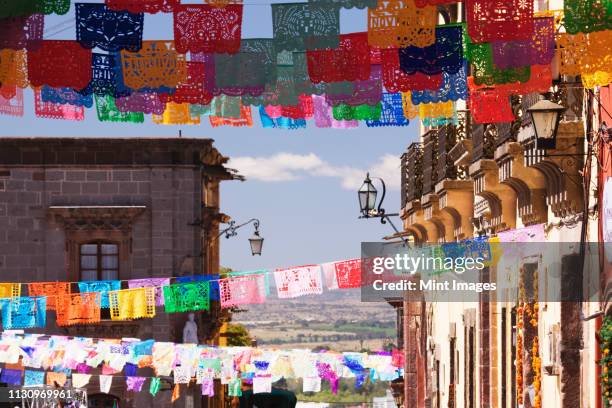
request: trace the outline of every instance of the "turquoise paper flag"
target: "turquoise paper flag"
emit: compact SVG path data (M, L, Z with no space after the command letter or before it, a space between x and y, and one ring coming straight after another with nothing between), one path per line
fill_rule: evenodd
M161 379L156 377L152 377L154 378L151 378L150 388L149 390L150 394L154 396L159 392Z

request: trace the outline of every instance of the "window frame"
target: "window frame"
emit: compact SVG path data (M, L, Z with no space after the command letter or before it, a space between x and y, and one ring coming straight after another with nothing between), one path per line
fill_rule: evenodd
M103 279L103 272L105 271L116 270L116 277L112 280L117 280L121 275L121 243L109 240L96 239L91 241L82 242L78 244L78 265L79 281L83 281L83 271L95 271L92 269L84 269L82 262L83 256L96 256L96 270L95 268L96 279L92 280L109 280L107 279ZM116 260L116 269L104 269L102 264L104 256L113 256ZM112 245L116 247L116 253L112 254L103 254L102 249L102 245ZM96 245L96 254L83 254L83 245Z

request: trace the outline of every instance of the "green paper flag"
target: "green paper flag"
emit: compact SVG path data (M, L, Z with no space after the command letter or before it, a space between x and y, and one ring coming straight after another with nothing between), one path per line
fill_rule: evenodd
M150 388L149 391L151 395L155 396L158 392L160 388L160 385L161 379L157 377L152 377L154 378L151 378Z
M241 380L239 379L232 379L228 384L228 395L231 397L236 396L234 397L238 397L242 396L241 384Z
M144 114L141 112L120 112L116 105L114 96L108 95L101 96L97 95L94 95L98 119L102 122L119 122L142 123L144 122Z
M169 285L163 287L164 293L165 309L166 313L184 312L202 310L209 310L210 306L210 300L209 281L204 282L193 282Z

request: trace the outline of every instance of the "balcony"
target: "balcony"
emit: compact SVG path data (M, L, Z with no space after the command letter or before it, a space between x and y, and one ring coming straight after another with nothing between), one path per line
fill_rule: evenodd
M412 143L401 157L401 208L403 209L415 200L420 200L423 191L422 178L422 145L419 143Z

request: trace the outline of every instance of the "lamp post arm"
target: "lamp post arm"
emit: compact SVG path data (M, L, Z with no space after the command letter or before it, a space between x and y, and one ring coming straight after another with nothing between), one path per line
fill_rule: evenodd
M385 210L382 207L386 193L386 185L383 179L378 177L374 177L372 178L377 179L381 182L382 186L382 194L379 203L377 211L378 211L378 214L384 215Z
M237 235L237 230L249 224L253 223L253 224L257 232L260 224L260 220L253 218L236 226L236 221L230 221L229 226L218 234L217 239L224 235L228 238L232 237Z

